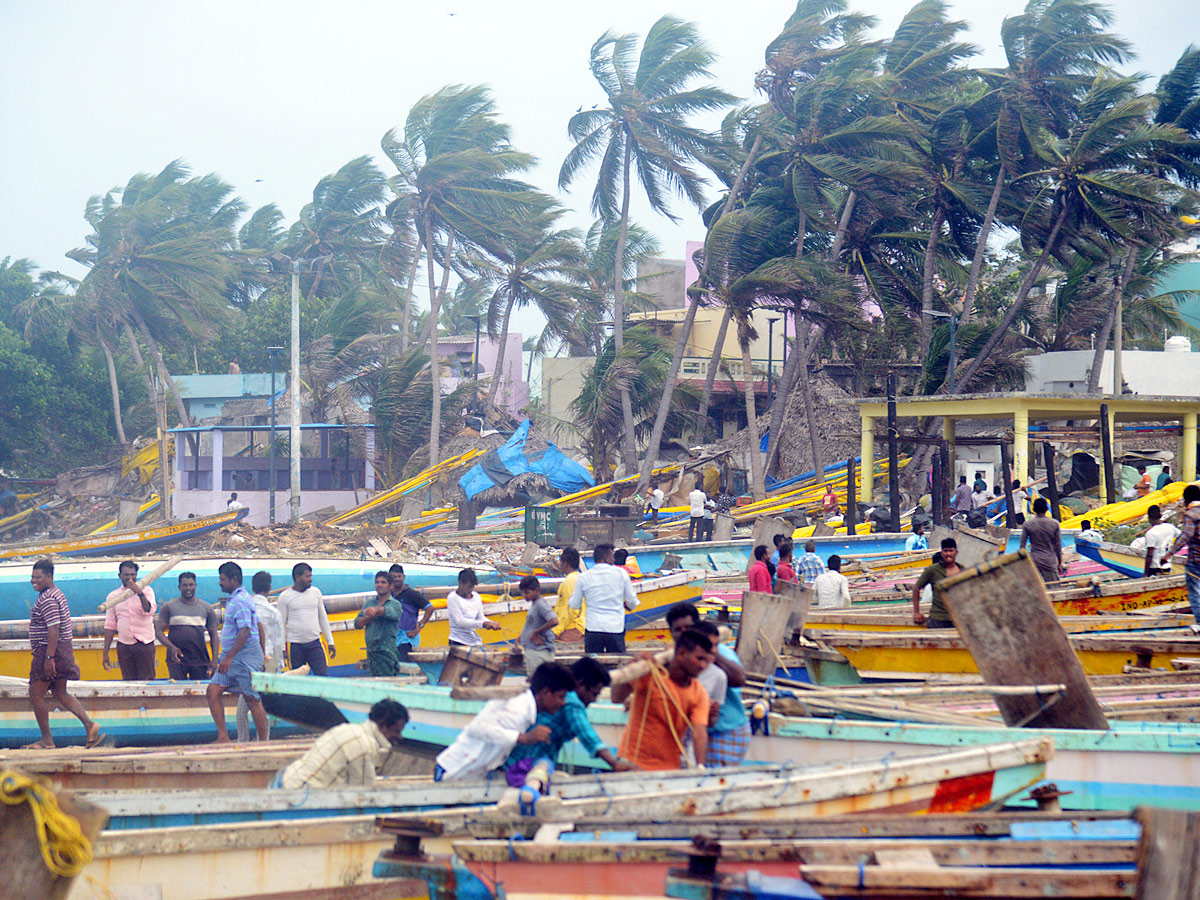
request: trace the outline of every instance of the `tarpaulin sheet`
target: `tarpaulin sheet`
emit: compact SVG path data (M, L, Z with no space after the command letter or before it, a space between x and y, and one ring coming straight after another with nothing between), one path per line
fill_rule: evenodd
M531 473L544 475L554 489L572 493L594 485L594 480L585 468L564 455L555 445L549 444L544 451L526 454L524 448L531 422L526 419L502 447L489 452L458 481L468 499L494 486L506 484L517 475Z

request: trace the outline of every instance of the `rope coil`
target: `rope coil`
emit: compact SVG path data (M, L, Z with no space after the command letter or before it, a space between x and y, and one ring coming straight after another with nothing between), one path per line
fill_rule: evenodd
M17 806L24 802L29 805L43 859L49 871L62 878L74 878L92 859L92 844L83 833L77 820L59 808L57 797L49 787L15 771L5 770L0 776L0 801L9 806Z

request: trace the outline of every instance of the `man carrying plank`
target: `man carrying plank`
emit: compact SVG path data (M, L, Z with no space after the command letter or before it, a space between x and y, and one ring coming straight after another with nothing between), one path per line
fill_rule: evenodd
M118 564L121 587L110 593L106 599L108 605L105 616L102 664L106 671L112 668L110 649L115 636L117 643L117 660L123 680L152 680L155 676L155 623L156 601L153 588L140 585L137 580L138 564L128 559ZM118 598L123 594L127 595L123 601Z

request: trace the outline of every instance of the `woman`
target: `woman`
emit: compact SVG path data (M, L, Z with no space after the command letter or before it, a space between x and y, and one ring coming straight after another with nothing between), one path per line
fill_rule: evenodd
M474 589L479 582L473 568L465 568L458 574L458 587L447 596L447 609L450 626L448 643L452 646L480 646L484 642L478 633L479 629L499 630L501 626L486 619L484 615L482 599Z
M749 590L758 592L772 593L772 575L768 567L767 561L768 551L766 545L759 545L754 548L753 555L753 560L748 570L749 584Z

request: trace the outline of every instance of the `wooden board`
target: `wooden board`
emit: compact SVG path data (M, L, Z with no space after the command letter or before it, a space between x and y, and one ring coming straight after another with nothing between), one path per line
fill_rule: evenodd
M794 533L795 529L790 522L782 518L763 515L754 520L751 538L751 546L764 545L773 550L773 539L776 534L782 534L790 537Z
M1142 807L1134 813L1143 828L1138 850L1138 869L1140 874L1136 896L1140 900L1197 900L1200 896L1200 813L1179 810Z
M741 622L738 633L737 654L746 672L765 676L773 673L779 664L779 658L784 636L789 633L789 622L799 606L795 600L777 595L760 592L747 591L743 593Z
M0 803L0 845L4 850L4 886L0 893L6 900L59 900L66 897L73 880L59 877L47 868L41 854L32 814L27 803L11 806ZM75 800L64 794L59 796L59 808L77 819L85 836L93 843L108 821L108 814L101 808L82 800Z
M979 530L963 528L952 529L942 526L933 526L928 539L931 554L940 549L941 541L947 537L954 538L958 547L957 563L964 568L978 565L1002 553L1006 545L1007 537L1003 540L996 539Z
M1108 723L1094 696L1082 666L1056 616L1043 582L1027 552L1019 551L968 570L942 582L941 588L949 613L986 683L1000 685L1063 684L1067 687L1052 704L1037 696L1012 696L995 698L1008 726L1108 729Z

